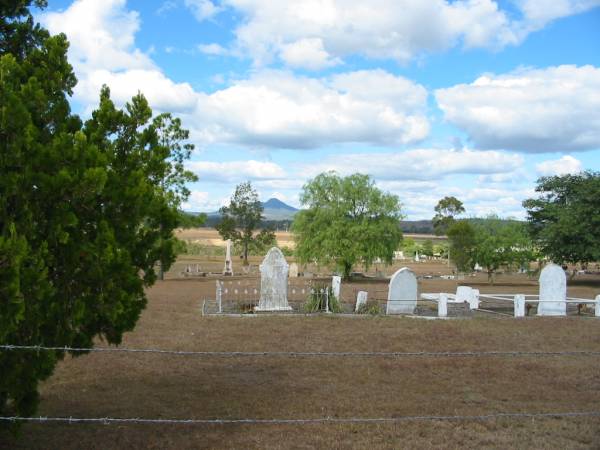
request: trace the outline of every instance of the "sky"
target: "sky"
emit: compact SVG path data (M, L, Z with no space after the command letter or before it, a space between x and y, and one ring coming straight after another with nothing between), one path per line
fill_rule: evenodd
M71 100L73 110L86 117L97 107L101 85L109 85L114 102L122 106L140 90L156 113L169 111L181 118L196 149L187 165L200 179L189 186L193 194L183 206L188 211L214 211L228 202L237 184L249 180L264 200L274 197L299 208L302 185L323 171L334 170L343 176L358 172L369 174L380 189L398 196L407 220L431 219L438 200L451 194L464 202L467 216L525 217L522 201L535 195L536 180L541 176L600 169L600 0L368 0L49 0L48 9L34 12L37 19L54 34L64 32L70 41L69 58L79 81Z

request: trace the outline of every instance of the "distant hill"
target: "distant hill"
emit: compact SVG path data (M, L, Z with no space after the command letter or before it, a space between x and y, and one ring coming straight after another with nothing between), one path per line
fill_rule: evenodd
M292 220L294 216L299 210L275 198L272 198L262 203L263 209L264 207L263 215L267 221Z

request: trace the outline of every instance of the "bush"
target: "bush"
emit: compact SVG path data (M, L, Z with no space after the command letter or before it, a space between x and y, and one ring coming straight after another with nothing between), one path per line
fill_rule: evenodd
M338 298L333 293L332 286L319 285L315 285L309 294L306 302L304 305L304 310L309 313L314 312L326 311L327 303L327 296L329 300L328 304L330 312L338 313L342 312L342 308Z
M381 308L378 302L374 300L370 300L365 303L361 305L356 313L361 314L378 315L382 314Z

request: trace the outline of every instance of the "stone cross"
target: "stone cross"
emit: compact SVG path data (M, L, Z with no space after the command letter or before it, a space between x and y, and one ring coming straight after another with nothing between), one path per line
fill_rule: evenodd
M257 311L288 311L292 309L288 303L287 297L288 275L289 267L280 249L273 247L268 252L260 266L261 278L261 290L259 304L255 309Z
M368 292L364 291L359 291L357 295L356 303L355 308L355 312L357 312L361 306L367 303L368 296Z
M417 303L417 280L415 274L410 269L405 267L398 270L392 277L389 284L387 305L386 310L386 314L413 314Z
M560 266L553 264L546 265L540 274L539 283L539 292L538 315L543 316L566 316L566 276L564 271Z
M339 276L333 276L332 279L332 290L333 294L338 301L340 300L341 284L341 277Z
M226 255L224 268L223 273L223 275L228 276L233 276L233 272L231 254L231 240L227 240L226 243Z

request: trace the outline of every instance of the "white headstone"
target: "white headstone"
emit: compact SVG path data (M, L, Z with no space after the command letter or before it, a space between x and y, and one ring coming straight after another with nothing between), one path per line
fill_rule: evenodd
M294 278L298 277L298 264L296 263L292 263L289 267L289 271L288 275L290 278Z
M226 243L226 255L224 268L223 273L223 275L230 276L234 275L233 274L232 262L231 255L231 240L227 240Z
M600 317L600 295L597 295L595 299L595 315L596 317Z
M483 267L477 263L476 263L474 267L474 270L478 272L481 272L483 269Z
M419 256L419 254L417 250L416 252L414 261L417 262L419 262L420 261Z
M410 269L405 267L398 270L392 277L389 284L387 305L386 310L386 314L413 314L416 307L417 299L417 280L415 275Z
M442 292L439 296L438 303L438 317L447 317L447 305L448 299L447 294L443 293Z
M268 252L260 266L261 278L261 290L259 304L255 309L257 311L284 311L293 309L288 305L287 294L287 281L289 267L280 249L273 247Z
M514 317L524 317L525 315L525 296L521 294L519 294L514 296Z
M361 306L367 303L368 296L368 292L364 291L359 291L357 295L355 310L355 312L357 312Z
M538 315L543 316L562 316L566 315L566 276L564 271L560 266L553 264L548 264L541 272L539 280L539 292Z
M338 300L340 299L341 285L341 277L339 276L333 276L332 279L332 290L333 294Z

